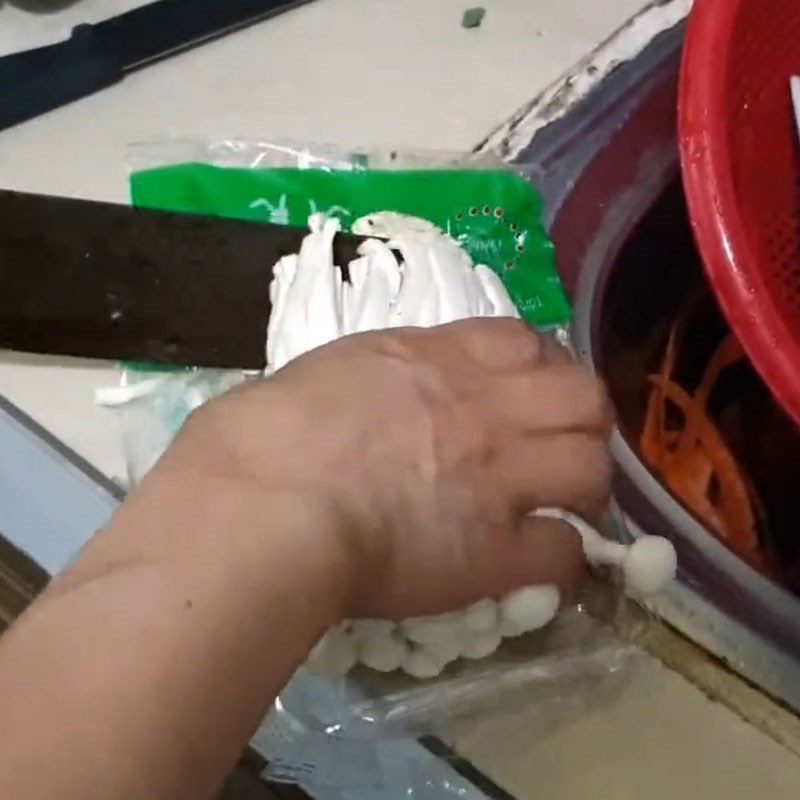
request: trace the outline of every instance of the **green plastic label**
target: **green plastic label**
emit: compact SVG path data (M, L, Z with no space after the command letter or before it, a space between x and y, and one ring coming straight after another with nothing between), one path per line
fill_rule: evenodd
M460 242L475 263L487 264L500 276L524 319L541 328L567 323L571 311L555 268L554 249L541 223L541 198L527 181L505 170L460 170L438 169L402 170L340 170L277 168L232 168L190 163L134 172L130 182L133 202L136 206L303 226L311 213L320 212L337 217L346 231L358 217L380 211L392 211L416 216L432 222Z

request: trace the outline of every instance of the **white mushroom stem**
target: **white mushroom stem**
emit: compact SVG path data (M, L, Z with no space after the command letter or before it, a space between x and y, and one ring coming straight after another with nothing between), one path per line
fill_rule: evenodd
M673 545L666 538L655 536L643 536L630 545L626 545L606 539L590 525L575 515L560 509L545 508L537 510L535 515L562 520L570 524L581 536L585 556L590 565L614 567L622 571L626 587L631 592L640 596L660 592L675 578L677 567L677 556Z
M635 541L628 549L623 562L623 572L626 586L633 593L640 595L649 595L662 591L675 577L677 570L677 554L671 542L663 537L655 536L643 536Z
M162 386L165 380L162 376L143 380L133 383L117 386L96 387L94 391L94 400L96 404L107 407L114 407L124 405L153 393Z

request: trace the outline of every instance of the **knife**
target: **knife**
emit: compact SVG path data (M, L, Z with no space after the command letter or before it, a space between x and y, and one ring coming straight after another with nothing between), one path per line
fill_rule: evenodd
M119 82L128 73L170 56L301 5L311 0L160 0L96 24L83 24L74 28L68 40L52 45L0 57L0 130L42 114Z
M258 222L140 209L100 202L0 191L0 347L26 352L157 363L168 365L264 369L267 325L271 308L268 291L274 264L284 255L298 252L307 229ZM357 249L365 237L339 232L334 241L334 259L348 280L346 265L357 256Z

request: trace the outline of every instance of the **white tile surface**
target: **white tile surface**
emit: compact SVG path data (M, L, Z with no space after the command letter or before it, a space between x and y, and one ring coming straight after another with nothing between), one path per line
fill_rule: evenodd
M287 136L339 143L467 148L554 79L644 5L643 0L564 0L556 6L549 0L497 0L486 2L487 13L481 28L467 31L460 26L465 0L317 0L308 5L130 76L122 84L0 135L0 176L5 185L108 199L125 199L125 145L132 141L174 134L209 136ZM6 5L0 12L0 52L60 37L79 19L96 19L133 5L122 0L80 2L56 17L30 17Z
M458 753L472 760L517 800L585 800L596 797L605 800L751 800L756 797L772 800L791 800L800 796L800 760L718 703L712 702L695 687L651 658L646 664L633 674L619 694L596 700L591 709L566 701L571 713L550 725L535 702L519 700L515 716L481 720L462 727L455 736Z
M317 0L308 5L127 77L120 85L0 134L0 187L118 201L126 201L126 146L132 142L171 135L289 137L349 144L457 149L469 148L537 92L543 89L645 4L639 0L486 0L487 13L481 28L467 31L460 26L465 0ZM0 356L0 390L111 477L124 472L114 415L92 406L92 385L114 379L114 371ZM83 0L61 12L50 16L32 15L0 2L0 53L46 44L64 38L76 22L97 21L139 4L130 0Z

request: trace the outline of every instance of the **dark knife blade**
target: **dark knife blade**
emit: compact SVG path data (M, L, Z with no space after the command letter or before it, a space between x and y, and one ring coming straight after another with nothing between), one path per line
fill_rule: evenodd
M0 347L27 352L162 363L169 365L257 369L265 367L266 330L271 308L268 293L273 265L283 256L298 251L307 230L267 223L226 220L214 217L136 209L121 205L0 191ZM335 263L345 265L356 256L362 237L339 233L334 242Z
M69 39L55 44L16 53L0 58L0 130L37 116L117 83L129 72L306 3L311 0L160 0L96 24L77 25Z
M306 0L161 0L135 9L92 26L98 41L118 55L124 71L128 72L256 23L310 1Z

